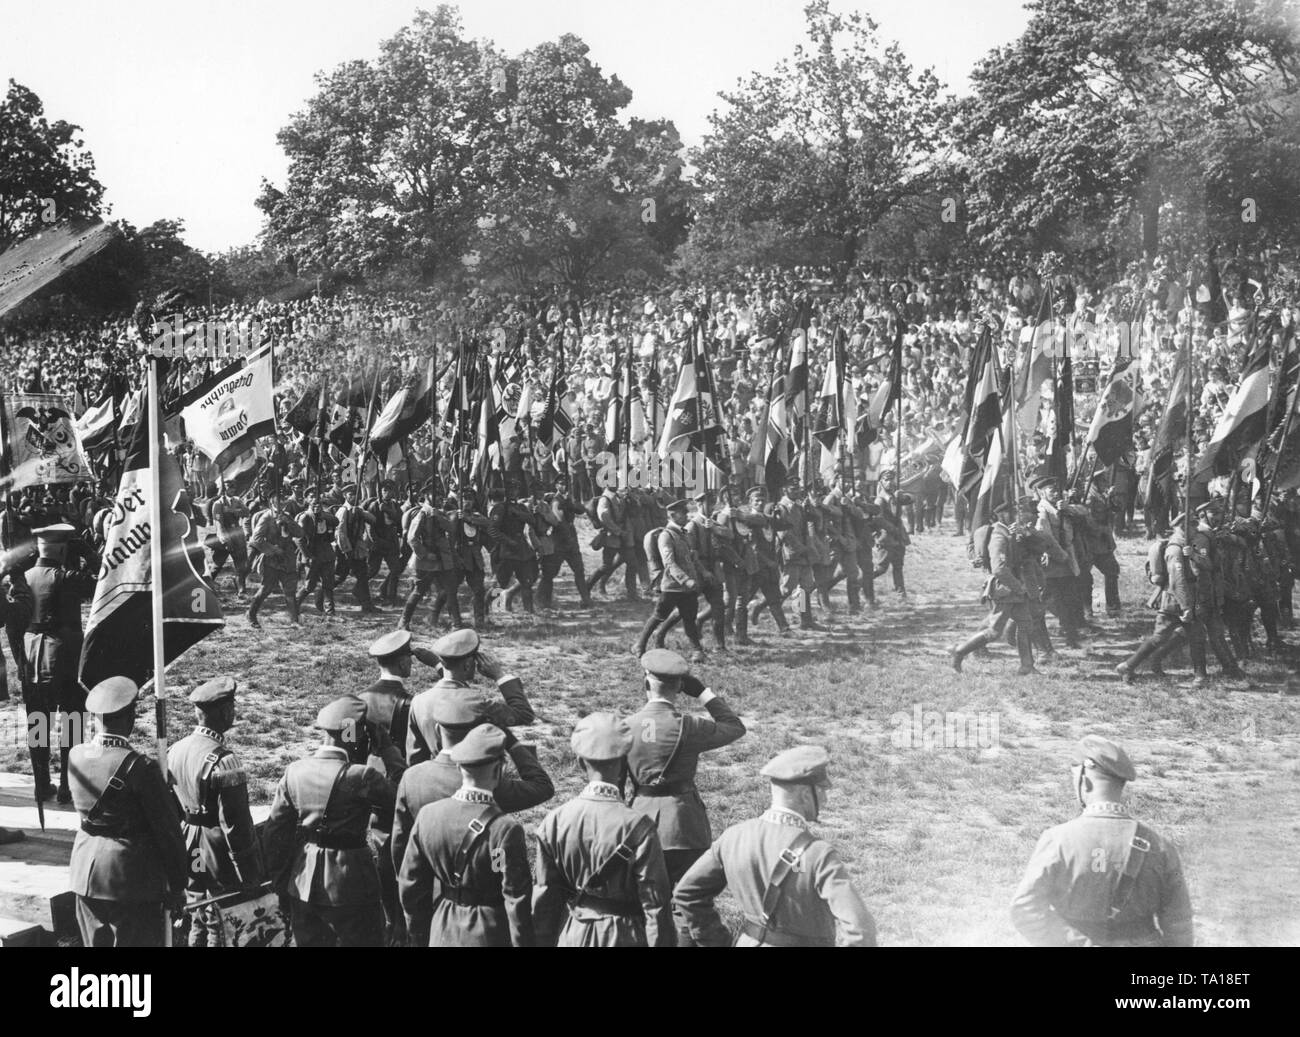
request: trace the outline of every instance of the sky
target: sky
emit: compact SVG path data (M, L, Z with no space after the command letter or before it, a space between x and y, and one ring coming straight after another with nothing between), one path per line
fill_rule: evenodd
M348 60L377 57L380 42L411 21L420 4L404 0L114 0L0 0L0 89L12 77L41 96L48 117L80 125L113 216L143 226L162 218L182 219L189 243L210 252L252 243L262 225L254 203L263 177L282 186L288 164L274 136L315 92L314 75ZM768 70L802 39L803 0L659 0L631 5L604 0L465 0L459 5L466 32L514 54L569 31L582 37L605 75L616 74L634 93L628 114L674 120L688 145L699 143L721 91L755 70ZM930 66L958 94L966 89L971 68L991 48L1017 38L1029 19L1020 0L912 0L902 3L873 2L855 5L875 18L884 40L897 40L916 67ZM848 12L854 5L832 0L832 9Z

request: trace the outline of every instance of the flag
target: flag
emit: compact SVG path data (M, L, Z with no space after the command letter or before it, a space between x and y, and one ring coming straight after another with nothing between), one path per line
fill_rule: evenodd
M1099 400L1085 443L1094 449L1099 465L1111 466L1126 452L1133 448L1133 430L1135 419L1141 407L1141 399L1138 383L1140 373L1137 363L1128 359L1117 359L1108 383ZM1265 374L1265 391L1267 386Z
M202 564L201 550L194 541L190 517L175 508L183 498L181 476L173 455L159 449L160 472L149 468L149 434L160 424L158 407L146 399L142 418L135 426L114 508L122 519L109 525L98 579L86 627L80 662L79 681L88 690L109 676L126 676L141 686L153 677L152 594L163 593L165 663L172 662L203 638L225 625L217 595L201 578L195 560ZM155 588L152 581L150 504L156 493L162 501L162 588Z
M430 357L418 378L406 381L393 395L384 406L370 427L368 445L370 450L377 456L386 455L392 446L428 422L432 414L435 394L435 383L434 360Z
M265 462L257 453L254 448L250 447L223 467L220 472L226 492L237 496L242 495L252 487Z
M825 368L821 390L817 398L812 417L811 433L821 444L827 453L833 451L838 440L843 420L841 373L841 346L837 341Z
M1074 408L1072 362L1067 356L1061 363L1054 390L1053 409L1053 423L1049 440L1047 467L1048 474L1055 476L1064 487L1068 479L1068 471L1074 440Z
M1180 358L1170 395L1167 399L1150 448L1144 497L1148 502L1148 509L1154 511L1152 502L1160 495L1168 496L1173 492L1174 478L1174 458L1178 447L1186 435L1187 405L1186 368Z
M493 377L490 371L486 354L481 354L474 388L476 412L475 426L477 447L471 478L475 485L483 486L492 463L492 459L496 458L498 468L503 468L503 462L500 437L499 413L492 387Z
M116 418L116 400L110 391L101 402L85 410L75 423L76 432L85 454L96 453L111 446L117 425Z
M326 426L325 440L341 455L350 455L355 437L356 410L338 403L331 406Z
M692 334L685 344L676 386L662 431L658 451L660 458L666 458L671 454L695 449L710 455L710 444L716 444L720 437L721 429L713 415L706 375L700 370L696 343Z
M62 395L37 393L11 393L0 396L0 446L3 459L0 468L5 486L14 491L32 485L75 483L91 477L91 470L79 445L70 398Z
M301 434L310 435L319 420L320 409L324 404L324 392L322 388L312 385L303 389L296 403L285 413L284 420L288 426Z
M1297 446L1296 393L1300 385L1300 348L1294 322L1282 330L1281 361L1269 411L1267 436L1261 458L1261 470L1266 473L1268 485L1276 489L1289 489L1297 484L1292 481L1300 475L1300 451ZM1275 325L1270 321L1269 334Z
M802 329L796 329L792 336L788 373L785 383L785 398L787 412L794 418L802 417L806 409L808 382L807 347L807 332Z
M968 492L977 484L986 466L989 449L1000 425L1002 410L995 350L993 346L991 328L984 324L972 354L971 369L966 389L967 416L962 436L963 444L963 464L961 477L956 487L963 492Z
M541 442L549 446L553 452L565 442L573 430L573 422L569 402L567 398L568 389L562 338L554 366L545 410L538 428L538 437Z
M1030 435L1037 430L1041 409L1041 387L1052 375L1052 358L1057 347L1058 331L1055 321L1049 320L1039 324L1029 332L1029 349L1018 378L1015 396L1018 402L1017 419L1020 430ZM1059 336L1063 342L1064 329L1059 329Z
M1008 445L1016 433L1017 423L1017 412L1009 399L999 432L995 432L990 442L985 465L971 503L970 527L974 530L991 524L994 519L994 508L1010 499L1012 493L1010 465L1004 463L1010 449Z
M275 434L275 417L271 351L269 347L257 354L241 358L180 397L179 410L186 434L203 454L220 467L249 448L259 437Z
M1269 402L1270 350L1268 329L1260 329L1255 336L1253 349L1247 360L1241 380L1219 420L1208 446L1199 459L1193 478L1199 482L1232 472L1266 434Z

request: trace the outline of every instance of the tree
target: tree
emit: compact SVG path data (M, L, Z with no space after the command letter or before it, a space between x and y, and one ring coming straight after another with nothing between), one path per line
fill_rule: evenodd
M34 92L10 79L5 97L0 104L0 251L39 230L44 223L60 222L66 219L92 217L99 214L104 187L94 177L94 161L80 137L80 127L61 120L50 122L45 116L43 103Z
M809 46L798 45L792 59L780 62L772 73L756 73L735 92L721 94L728 108L710 115L711 131L691 158L698 168L704 211L743 224L771 221L789 233L831 236L840 244L842 261L854 262L864 236L902 200L915 194L928 157L935 149L939 124L938 81L930 70L914 72L896 43L883 48L877 37L877 25L865 14L838 15L830 12L827 0L815 0L805 8Z
M336 271L361 278L404 264L426 280L458 264L473 240L479 219L512 208L533 208L542 191L559 192L607 163L630 136L616 116L631 100L630 90L591 62L585 42L569 34L510 59L489 42L465 39L457 12L446 5L425 13L385 43L376 62L353 61L318 79L320 91L278 136L291 161L284 190L265 183L258 203L267 216L266 243L304 273Z
M1158 246L1161 214L1173 208L1226 230L1225 215L1240 228L1241 199L1260 194L1281 201L1296 185L1293 103L1300 80L1294 0L1233 0L1232 4L1189 0L1033 0L1031 20L1020 40L992 52L973 72L974 95L955 106L953 127L968 170L974 231L990 246L1060 247L1081 222L1100 228L1140 218L1142 249L1151 254Z

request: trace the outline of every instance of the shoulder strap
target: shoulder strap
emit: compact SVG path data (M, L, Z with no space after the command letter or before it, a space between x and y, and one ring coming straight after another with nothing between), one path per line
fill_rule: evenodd
M219 745L205 756L198 778L197 793L197 807L199 812L206 812L211 791L211 778L216 766L224 757L231 755L231 751L223 745Z
M1110 920L1114 921L1122 912L1131 898L1138 878L1154 840L1152 831L1140 822L1134 820L1129 853L1120 877L1114 891L1110 913Z
M783 897L785 884L798 866L805 851L816 840L808 831L800 830L792 841L780 854L771 874L763 897L761 926L765 933L771 925L777 909Z
M318 832L327 831L326 826L330 810L339 787L351 764L348 760L342 764L334 779L320 817L315 826L314 831Z
M632 862L635 848L644 841L655 826L654 820L646 815L640 815L625 837L619 842L577 891L578 896L590 895L592 889L602 886L613 873L616 866L621 863L626 864Z
M99 796L86 814L84 820L93 823L101 817L107 805L112 803L126 786L126 780L137 761L141 758L140 754L132 750L128 750L126 755L120 763Z
M452 870L458 887L464 886L470 853L477 842L487 831L492 824L504 812L494 803L484 805L479 814L468 822L467 828L454 858Z

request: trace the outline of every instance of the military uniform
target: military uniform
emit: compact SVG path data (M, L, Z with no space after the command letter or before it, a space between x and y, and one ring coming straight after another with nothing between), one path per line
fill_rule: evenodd
M548 496L539 512L539 518L545 525L552 542L552 552L541 559L541 573L538 591L538 602L545 609L553 606L553 581L559 574L564 563L569 564L582 605L587 608L592 603L587 588L584 564L574 520L583 511L571 499L559 492Z
M674 891L674 907L685 918L693 939L702 946L875 946L876 926L835 848L813 836L803 815L775 806L758 818L731 826L685 874ZM828 786L826 750L805 745L778 755L759 772L776 783ZM729 889L743 916L734 939L723 925L713 902L724 889Z
M654 630L675 612L679 615L688 639L698 655L702 653L699 630L696 622L700 581L695 558L684 526L671 519L657 536L658 552L663 569L659 579L658 593L655 605L640 634L635 651L638 657L644 654ZM685 512L686 501L677 501L670 510Z
M784 527L784 523L772 504L762 504L760 495L751 491L748 507L735 511L735 518L738 524L751 532L749 540L754 552L755 569L751 573L746 595L737 610L737 623L740 624L739 608L749 609L749 601L756 593L761 594L763 600L746 619L750 622L756 622L763 606L770 610L779 630L783 633L790 629L784 612L780 584L780 569L777 554L777 535Z
M1035 946L1191 946L1193 941L1192 908L1176 848L1136 819L1121 802L1095 799L1073 820L1047 830L1039 840L1012 901L1011 918L1017 929ZM1092 734L1081 740L1073 762L1125 783L1135 778L1135 770L1121 747Z
M370 573L370 555L373 538L370 528L376 526L376 517L361 506L345 501L336 514L338 524L335 531L335 542L338 558L338 572L336 578L336 587L341 585L350 575L355 577L353 596L360 606L362 612L374 611L369 585Z
M531 910L532 887L524 829L517 820L501 809L491 791L462 785L450 796L426 804L416 814L397 879L412 944L418 946L530 946L534 943ZM447 753L456 767L478 767L500 760L505 753L506 733L493 725L479 725Z
M371 766L351 762L348 751L340 746L322 746L310 757L291 763L278 784L263 836L268 873L289 901L295 943L299 946L381 946L384 939L384 921L379 870L367 837L370 827L386 832L391 830L394 790L387 778ZM365 704L353 696L327 704L317 718L317 726L327 731L357 730L366 720Z
M379 589L380 602L396 606L399 581L405 566L401 553L402 537L402 513L399 503L390 497L380 497L365 501L362 507L374 515L373 537L369 560L369 577L373 579L379 573L381 566L386 565L389 570ZM384 488L391 488L390 482Z
M1031 639L1032 621L1028 608L1031 592L1021 576L1026 555L1036 549L1025 529L1005 524L1015 508L1009 502L995 509L998 518L991 526L988 543L987 567L989 574L981 599L989 604L990 612L986 627L965 643L953 646L951 650L952 665L957 672L961 672L963 659L970 653L1004 635L1010 622L1016 625L1016 644L1020 661L1020 675L1035 673Z
M625 576L627 600L636 600L637 563L634 550L635 543L628 498L607 486L595 505L599 528L591 546L602 552L602 563L587 581L588 594L599 582L602 586L622 564L626 564Z
M164 903L180 897L187 883L187 855L174 803L156 762L133 750L127 737L104 733L88 744L78 745L70 751L72 800L81 820L70 858L69 886L77 898L77 919L84 946L90 947L164 945ZM86 699L87 710L108 716L131 708L139 691L124 677L112 677L96 686Z
M307 567L306 582L297 595L298 608L316 590L315 602L318 612L330 615L335 613L334 592L337 556L334 544L337 526L337 516L325 509L319 507L302 511L296 521L302 533L299 543L300 554Z
M253 887L260 883L262 874L259 847L250 812L246 774L235 753L226 746L224 734L199 724L190 735L173 744L168 751L168 776L182 815L182 831L189 862L187 899L194 901L207 899L239 887ZM190 946L217 946L223 941L220 921L215 906L210 905L191 912ZM227 678L206 682L194 690L188 699L196 705L214 704L234 698L236 683Z
M251 567L261 575L261 584L247 611L247 618L252 626L259 627L257 616L262 604L272 592L279 591L284 595L291 622L298 624L296 553L293 540L302 538L304 532L289 515L272 507L268 507L258 513L253 522L253 532L248 545L257 552Z
M538 826L533 914L538 945L570 947L675 946L676 935L671 916L671 887L657 830L649 819L625 806L619 786L592 780L577 797L549 813ZM626 722L606 713L595 713L578 720L570 744L581 760L618 760L630 749L630 732Z
M1078 566L1074 551L1074 528L1069 518L1047 500L1040 500L1037 528L1056 543L1065 554L1064 561L1052 561L1045 569L1046 586L1044 599L1047 610L1056 615L1067 647L1079 648L1079 623L1081 610L1078 606L1077 586ZM1031 484L1034 489L1045 483L1041 480Z
M516 580L525 611L532 613L534 606L533 591L538 573L537 555L526 537L532 522L531 513L520 505L500 499L490 507L488 514L488 537L492 545L490 552L498 588L506 589Z
M431 624L436 628L442 604L448 605L453 624L459 626L461 622L458 600L454 593L446 595L447 588L455 586L456 561L453 555L450 539L455 530L455 523L427 501L408 521L406 537L415 558L415 583L406 600L400 625L402 629L409 629L420 603L435 585L438 590Z
M217 527L216 541L209 546L209 561L206 579L215 585L215 579L228 558L234 565L236 587L240 593L246 592L246 580L250 566L247 540L242 522L249 517L249 511L244 501L237 496L222 492L211 504L210 513L213 521Z
M709 720L681 713L671 701L656 697L628 719L632 740L628 755L628 768L633 790L628 806L656 822L670 880L674 885L713 841L705 805L694 783L701 754L733 743L745 735L746 727L725 701L688 674L685 660L672 651L654 650L641 658L646 672L662 678L682 680L682 692L697 698L710 714ZM679 924L679 943L685 933L684 924Z
M86 692L76 676L82 647L81 604L93 596L96 578L91 570L75 569L43 553L24 576L32 599L31 615L24 636L24 698L28 727L28 741L38 796L48 797L50 786L48 769L57 713L64 715L58 737L61 753L60 802L68 802L68 749L81 740L86 726L84 716ZM62 524L34 530L40 545L68 543L74 532L73 527Z

